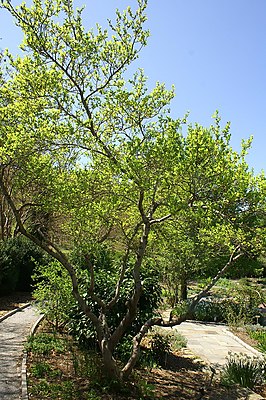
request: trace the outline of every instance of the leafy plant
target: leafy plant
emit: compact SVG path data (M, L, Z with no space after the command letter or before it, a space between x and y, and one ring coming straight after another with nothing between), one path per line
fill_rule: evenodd
M71 400L77 398L76 396L75 398L75 392L74 387L72 382L67 380L62 382L59 384L52 383L47 381L46 379L42 379L38 384L34 384L32 388L31 389L32 394L36 396L41 399L48 398L52 400L58 400L59 398L63 400Z
M45 375L51 371L51 367L46 363L42 362L38 362L34 364L33 364L30 370L31 373L34 377L39 378L44 378Z
M153 360L157 363L161 365L165 365L167 360L167 356L169 355L171 351L175 351L181 348L186 347L187 342L185 338L179 333L171 330L154 329L149 336L150 341L151 345L151 352Z
M98 246L94 253L89 249L87 253L82 249L76 249L73 253L72 259L80 273L80 279L83 292L93 311L97 314L100 311L98 305L94 302L89 300L88 289L90 283L90 279L88 271L88 258L93 263L95 271L94 276L95 293L100 297L106 300L111 299L114 294L115 285L117 281L119 272L118 264L119 260L119 253L111 252L106 246ZM139 305L136 317L130 329L128 329L122 338L115 352L116 356L125 361L132 349L132 339L145 321L155 315L156 310L161 302L162 296L161 288L159 284L159 274L156 270L152 262L148 259L144 264L141 274L143 285L143 289L139 301ZM96 344L96 332L94 327L77 305L74 305L69 309L67 326L70 331L79 341L83 345L89 348L95 348ZM126 304L134 288L134 281L131 272L131 265L133 261L130 258L121 287L120 295L118 300L107 316L108 323L112 332L120 322L127 310Z
M37 302L38 307L42 313L44 313L47 321L54 327L55 331L58 331L63 328L68 320L69 310L75 302L71 294L71 281L69 276L66 271L58 261L52 261L47 265L37 264L33 276L34 288L33 295Z
M266 330L262 328L256 329L254 329L248 328L247 332L251 338L256 340L257 342L258 340L258 347L262 352L266 353Z
M152 338L151 345L152 350L155 360L161 364L166 364L166 361L167 357L170 353L171 345L170 346L170 341L168 337L159 333L155 333Z
M246 278L242 278L236 286L231 291L231 300L227 306L227 320L228 324L234 326L247 324L252 323L255 317L258 313L258 305L264 302L264 297L265 295L261 289L256 285L252 285Z
M244 387L252 389L261 382L264 376L265 370L265 360L257 357L252 357L242 354L230 354L227 361L222 374L222 382L229 385L237 383Z
M54 351L61 353L65 350L66 346L66 344L63 339L56 337L58 336L48 334L46 333L37 333L39 334L29 336L27 343L25 345L26 350L31 352L35 354L43 355L47 355Z

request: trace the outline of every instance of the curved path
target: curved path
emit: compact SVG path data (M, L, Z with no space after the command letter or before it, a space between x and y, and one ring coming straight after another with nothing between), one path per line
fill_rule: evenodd
M184 322L180 325L175 327L176 330L186 337L187 341L187 346L192 352L203 360L211 365L215 368L221 368L226 362L226 358L229 352L246 354L253 357L261 355L261 353L245 343L229 331L228 327L224 325L189 322Z
M17 400L21 399L22 388L21 385L21 372L24 346L27 336L30 334L31 328L40 316L33 306L29 306L20 310L0 321L0 400Z

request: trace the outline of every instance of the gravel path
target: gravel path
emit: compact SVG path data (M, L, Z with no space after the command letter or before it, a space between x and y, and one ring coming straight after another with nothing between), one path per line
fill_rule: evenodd
M0 400L17 400L21 399L21 367L23 355L24 344L33 324L37 321L39 315L33 306L29 306L23 309L22 309L0 322Z

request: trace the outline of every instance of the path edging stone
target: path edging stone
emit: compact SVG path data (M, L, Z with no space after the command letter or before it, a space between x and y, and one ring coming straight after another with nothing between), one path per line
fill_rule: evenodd
M28 395L27 376L27 351L25 351L24 350L23 355L21 370L21 400L27 400L29 399ZM32 336L35 332L38 326L43 319L44 318L44 314L42 314L34 324L31 329L30 332L29 336Z
M15 309L11 311L0 317L0 322L1 322L11 316L17 312L18 312L24 309L25 308L29 307L31 304L32 303L27 303L23 305L23 306L15 308Z
M263 356L263 354L253 347L246 343L236 335L234 333L227 329L224 329L224 331L228 336L232 337L239 343L248 350L252 352L255 355L264 357Z

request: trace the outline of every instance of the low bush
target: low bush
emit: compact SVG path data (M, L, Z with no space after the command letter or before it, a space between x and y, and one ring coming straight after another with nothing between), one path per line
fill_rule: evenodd
M97 337L95 329L88 317L82 312L73 297L70 278L58 262L51 262L48 266L37 265L34 277L35 286L34 296L38 302L40 308L48 320L56 329L66 327L71 334L87 349L97 349ZM102 245L93 253L86 253L83 249L73 251L72 261L75 266L79 281L82 295L88 302L91 310L97 315L100 311L98 305L90 299L89 293L90 281L90 275L89 264L94 265L94 290L96 294L107 302L114 296L117 281L119 277L121 265L119 254L108 249ZM143 290L140 299L136 318L125 334L115 351L115 357L125 361L131 353L133 336L138 332L143 323L155 315L161 301L161 288L158 283L159 275L153 265L147 263L142 271ZM128 268L124 277L118 301L108 313L107 318L111 333L115 330L127 311L127 302L132 292L134 285L131 262L129 259Z
M41 263L46 262L45 260L44 253L35 245L23 236L20 236L8 239L0 242L0 291L1 295L5 295L10 294L16 290L21 291L31 291L32 278L31 278L35 263L37 261Z
M179 350L187 346L187 340L180 333L175 330L171 330L154 327L147 337L148 347L146 347L141 358L140 363L143 365L147 365L151 366L156 365L160 365L165 366L167 362L167 358L170 353Z
M55 331L60 331L65 325L69 319L69 310L74 306L75 302L71 292L72 290L71 280L67 272L58 261L51 261L50 263L44 266L43 264L37 264L33 276L34 289L33 294L34 298L38 301L38 307L45 316L48 323L52 326Z
M256 385L261 384L265 377L265 360L261 358L257 357L250 357L246 355L242 354L230 354L228 358L227 362L222 373L222 382L227 385L231 385L237 383L243 387L253 389Z
M193 315L193 319L200 321L213 322L225 322L228 314L227 306L229 301L225 300L218 300L216 301L208 299L202 299L197 305L194 310Z
M258 305L264 302L265 295L258 285L254 285L244 278L239 281L234 283L234 285L225 285L225 281L222 281L223 289L219 288L218 292L215 288L210 296L201 300L196 306L193 313L192 318L196 320L210 322L224 322L232 326L239 326L255 322L258 311ZM176 307L176 314L180 314L180 309L182 312L182 305Z
M258 342L258 349L263 352L266 353L266 328L255 326L251 327L248 327L247 331L250 337Z

